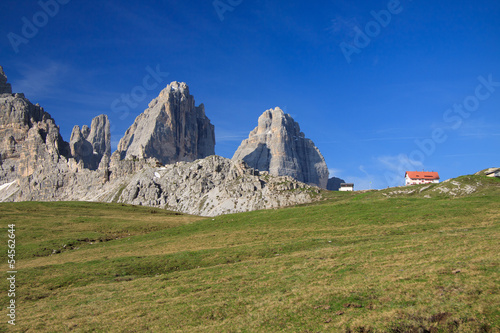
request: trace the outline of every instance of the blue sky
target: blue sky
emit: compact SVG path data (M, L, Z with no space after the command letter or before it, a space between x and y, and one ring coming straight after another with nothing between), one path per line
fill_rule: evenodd
M241 142L257 124L257 119L265 110L278 106L294 117L307 137L313 140L324 156L332 174L355 184L357 189L380 188L402 184L405 170L438 171L443 179L476 172L487 167L500 166L500 2L488 0L398 1L292 1L207 0L203 1L88 1L66 0L17 1L7 0L0 3L0 61L15 92L24 92L33 103L39 103L50 113L60 127L64 139L68 141L73 125L90 124L92 118L105 112L112 122L113 146L152 99L171 81L182 81L188 84L197 104L204 103L207 115L215 126L217 154L230 158ZM127 105L121 98L132 93L135 99ZM150 78L144 83L151 71L159 72L155 81Z

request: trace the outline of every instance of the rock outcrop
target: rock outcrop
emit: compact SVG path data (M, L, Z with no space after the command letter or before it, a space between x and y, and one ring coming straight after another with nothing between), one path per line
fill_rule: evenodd
M333 177L328 179L327 188L327 190L334 191L339 191L342 183L345 183L345 180L339 178Z
M276 208L311 202L321 198L319 188L309 186L290 177L274 177L265 172L260 172L250 167L241 161L234 161L218 156L211 156L192 162L183 162L159 167L154 159L142 160L141 169L133 174L114 178L107 182L102 182L100 173L86 169L71 173L70 168L61 164L48 177L38 170L31 176L12 183L6 184L0 190L0 201L16 201L27 200L50 201L67 200L110 202L115 202L164 208L175 211L197 215L209 216L263 209Z
M5 94L12 94L12 89L10 84L8 83L7 82L7 77L4 72L2 66L0 66L0 95Z
M59 162L60 158L65 159L70 155L69 146L61 137L59 130L51 116L41 106L33 104L21 94L1 94L0 99L0 183L11 181L19 177L26 177L30 175L38 168L44 168L49 172L52 165Z
M160 92L159 96L149 103L149 108L139 115L120 141L116 154L122 159L140 159L155 158L163 164L170 164L182 161L191 161L209 156L214 154L215 140L214 127L206 116L203 103L196 108L194 98L190 93L186 83L173 82Z
M490 168L483 170L476 173L474 174L477 175L492 177L495 177L500 178L500 168Z
M243 141L234 155L232 159L245 161L248 165L261 171L269 171L270 175L281 176L290 176L299 181L326 189L327 185L329 172L327 166L323 157L319 150L310 139L305 138L305 134L300 131L299 125L289 114L285 114L280 108L276 108L265 111L259 118L257 127L250 133L249 138Z
M232 161L219 156L211 156L204 159L189 163L181 162L166 167L147 169L135 175L123 190L118 200L121 202L158 207L164 207L171 210L205 216L211 216L262 209L275 208L314 201L314 196L320 193L318 189L299 182L290 177L272 177L267 172L262 173L250 167L241 161Z
M98 170L102 180L109 172L109 158L111 151L109 122L107 116L102 115L93 119L91 127L83 126L81 132L79 127L75 126L71 139L71 144L64 141L56 124L52 117L38 104L34 105L20 93L10 94L0 94L0 185L10 183L14 180L29 177L40 185L44 183L43 196L51 197L49 192L62 186L60 181L53 182L55 187L48 186L52 179L57 178L57 173L75 173L84 169ZM0 86L11 89L4 79L3 69L0 73ZM103 159L104 155L108 159Z
M97 170L103 157L104 156L111 156L111 143L110 124L107 115L101 115L96 117L92 120L91 127L84 125L81 130L78 125L74 127L71 135L70 142L71 155L78 163L82 162L84 167L93 170Z

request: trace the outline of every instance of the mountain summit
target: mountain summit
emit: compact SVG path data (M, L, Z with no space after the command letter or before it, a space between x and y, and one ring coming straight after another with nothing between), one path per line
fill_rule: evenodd
M206 116L203 104L197 107L186 83L172 82L149 104L149 108L137 117L120 142L117 150L111 155L111 139L110 122L105 114L94 118L90 126L74 126L69 143L64 141L54 120L40 105L33 104L20 93L13 94L2 69L0 75L0 186L0 202L27 201L86 201L117 202L166 208L185 213L208 216L308 203L322 198L318 189L297 180L326 186L327 169L324 160L312 141L306 139L293 119L278 109L267 112L262 118L262 131L273 133L262 144L268 144L270 155L269 170L284 177L275 177L267 172L261 173L240 160L234 161L214 155L214 127Z
M170 164L181 161L192 161L215 154L215 140L214 127L206 116L203 103L196 108L194 98L189 92L189 88L186 83L181 83L174 81L161 91L158 97L149 103L149 108L139 115L120 141L118 145L117 153L121 159L137 159L155 158L163 164Z
M329 172L325 161L319 150L310 139L306 138L300 130L300 126L289 114L285 114L279 107L265 111L259 118L257 127L249 135L248 139L243 140L232 159L245 161L248 165L261 171L266 171L275 176L290 176L297 180L308 184L312 184L326 189L327 185Z

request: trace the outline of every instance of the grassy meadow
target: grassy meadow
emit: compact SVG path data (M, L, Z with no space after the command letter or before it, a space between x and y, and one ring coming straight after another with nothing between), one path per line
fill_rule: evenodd
M205 218L174 213L158 209L117 204L69 202L45 203L33 202L0 204L1 270L7 272L7 224L16 223L17 314L15 327L7 325L8 283L2 278L0 284L3 313L0 331L33 332L417 332L500 332L500 180L473 175L472 180L482 182L484 187L469 196L453 197L442 194L430 199L418 194L387 197L389 190L360 193L323 193L324 200L310 205Z

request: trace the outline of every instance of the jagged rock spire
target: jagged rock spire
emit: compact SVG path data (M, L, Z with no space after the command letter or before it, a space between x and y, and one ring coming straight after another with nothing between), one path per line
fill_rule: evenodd
M196 108L194 98L189 92L189 88L186 83L181 83L174 81L161 91L158 97L149 102L149 108L139 115L120 141L116 153L122 159L140 159L155 158L163 164L169 164L181 161L192 161L215 154L214 148L215 142L214 127L206 116L203 103Z
M12 94L12 89L10 84L8 83L7 82L7 77L3 70L2 66L0 66L0 94Z
M110 124L107 115L99 115L92 120L90 130L87 125L82 126L82 130L77 124L73 129L70 140L70 144L71 154L77 162L83 161L84 167L92 170L96 170L104 156L110 156L111 152L111 143Z

